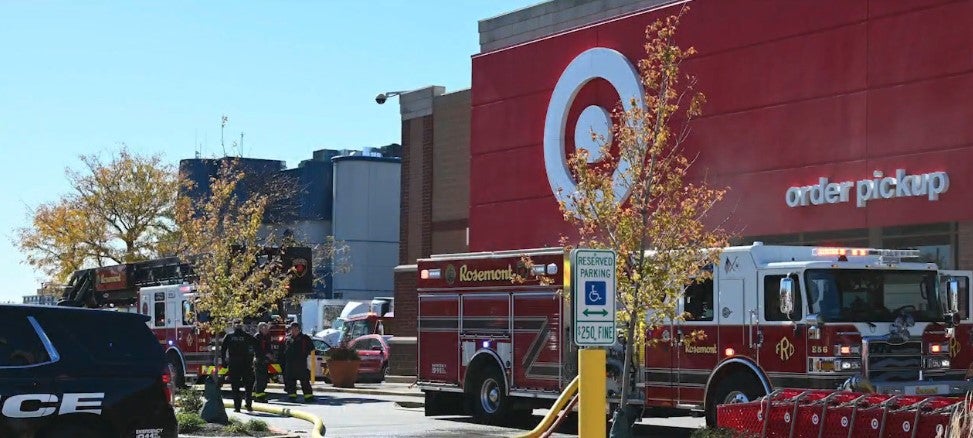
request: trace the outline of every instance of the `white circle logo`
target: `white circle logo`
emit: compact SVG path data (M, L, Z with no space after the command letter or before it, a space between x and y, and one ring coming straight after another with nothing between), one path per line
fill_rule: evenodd
M576 190L576 185L568 166L565 140L569 112L578 93L587 84L595 79L605 79L619 95L624 111L632 108L632 98L639 108L646 108L640 74L624 55L612 49L599 47L586 50L573 59L562 73L553 91L546 114L544 130L544 157L547 176L553 193L560 200L568 200ZM611 141L611 119L609 110L592 104L582 111L573 130L575 148L589 150L589 162L598 161L601 157L598 141L591 138L592 130L601 138ZM620 159L612 176L615 199L620 202L629 195L630 189L620 184L621 177L631 165L627 160Z
M783 418L785 423L789 423L791 419L790 413L785 413Z
M813 414L812 417L812 422L814 425L818 425L819 421L819 417L817 414Z
M907 422L903 422L902 426L902 430L905 432L909 432L911 430L911 426L910 422L906 421Z
M871 421L871 425L872 429L877 430L879 426L879 422L878 420L873 418Z
M848 425L849 421L847 416L843 416L841 419L841 426L846 428Z

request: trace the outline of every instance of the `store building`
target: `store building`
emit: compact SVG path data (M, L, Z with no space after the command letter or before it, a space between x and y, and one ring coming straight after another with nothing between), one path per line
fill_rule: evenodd
M468 204L434 207L468 211L466 235L449 235L444 248L477 251L552 246L571 231L560 215L555 197L556 187L571 189L571 180L565 177L563 157L574 150L576 133L584 133L602 118L581 115L588 108L611 110L622 95L639 87L634 67L644 55L645 27L687 5L692 9L682 20L677 42L699 52L682 66L684 72L695 76L707 102L686 143L686 154L697 156L693 177L730 190L713 217L739 236L738 240L807 245L832 244L890 248L919 248L925 258L952 269L973 269L973 206L966 193L973 185L973 122L973 1L965 0L767 2L762 0L579 0L547 2L479 22L481 51L472 57L471 90L452 94L469 96L469 108L432 108L418 119L411 117L409 93L402 97L404 163L402 172L415 182L414 172L435 175L468 172L469 178L458 182L458 190L468 191ZM416 232L402 234L402 248L423 248L400 256L396 287L398 319L415 318L403 309L416 293L404 277L415 258L442 251L430 245L432 233L419 226ZM468 151L459 149L467 142L457 137L448 152L433 141L441 130L452 130L469 122ZM403 207L437 193L436 187L403 184ZM469 155L468 163L444 162L440 154ZM402 323L403 335L414 335L415 329Z

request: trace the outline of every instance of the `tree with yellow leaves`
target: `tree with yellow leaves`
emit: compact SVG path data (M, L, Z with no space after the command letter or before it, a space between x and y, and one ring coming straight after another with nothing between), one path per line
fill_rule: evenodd
M285 269L282 257L283 251L300 243L292 236L278 236L273 229L264 225L265 212L288 194L285 181L275 178L260 178L254 175L247 175L236 159L225 158L220 160L218 171L210 180L206 193L193 197L184 194L177 200L176 215L178 238L176 242L180 257L189 261L197 279L195 305L196 312L209 314L209 319L204 325L214 333L224 331L234 320L257 316L276 307L289 293L288 285L293 268ZM192 190L191 182L183 178L183 194Z
M54 202L43 204L31 210L31 225L16 229L14 243L25 255L27 263L42 271L56 281L63 281L75 270L88 267L145 260L159 255L162 243L173 230L173 212L178 184L176 172L172 166L164 162L161 155L137 155L123 148L106 163L97 154L79 157L84 169L66 171L72 191Z
M703 221L714 205L723 198L724 190L688 181L687 173L693 161L684 154L681 147L688 132L688 122L700 114L704 96L694 90L695 78L680 75L681 62L695 53L693 48L681 49L674 40L681 16L688 10L684 7L679 14L654 23L646 28L645 58L638 64L643 96L619 96L628 101L613 112L614 123L608 138L591 134L600 147L600 161L589 163L589 150L579 148L568 158L568 166L576 180L576 189L571 192L561 191L559 198L560 206L566 220L578 228L577 247L612 249L616 251L618 321L623 329L626 342L622 387L621 406L627 406L633 387L632 383L633 351L647 345L646 333L652 328L677 318L677 305L686 287L711 275L703 268L719 262L721 248L727 245L729 236L724 230L707 228ZM627 426L628 421L616 421L616 427Z

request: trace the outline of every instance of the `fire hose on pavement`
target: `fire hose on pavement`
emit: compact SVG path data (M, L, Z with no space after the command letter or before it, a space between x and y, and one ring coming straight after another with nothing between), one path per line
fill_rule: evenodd
M313 426L310 432L311 438L322 438L325 434L326 428L322 420L318 417L305 411L297 410L286 407L280 407L262 403L253 403L253 410L255 411L297 418L310 422ZM227 408L234 408L233 401L224 400L224 406Z
M580 376L576 376L565 389L539 424L532 430L522 435L517 438L541 438L546 432L552 428L561 411L565 409L569 402L573 399L579 388Z

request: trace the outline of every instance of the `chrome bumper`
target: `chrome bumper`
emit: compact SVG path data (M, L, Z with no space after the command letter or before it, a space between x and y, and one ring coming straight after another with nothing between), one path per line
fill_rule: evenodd
M878 393L898 395L922 395L955 396L963 396L973 388L973 384L967 380L945 380L941 381L922 381L900 382L871 382Z

